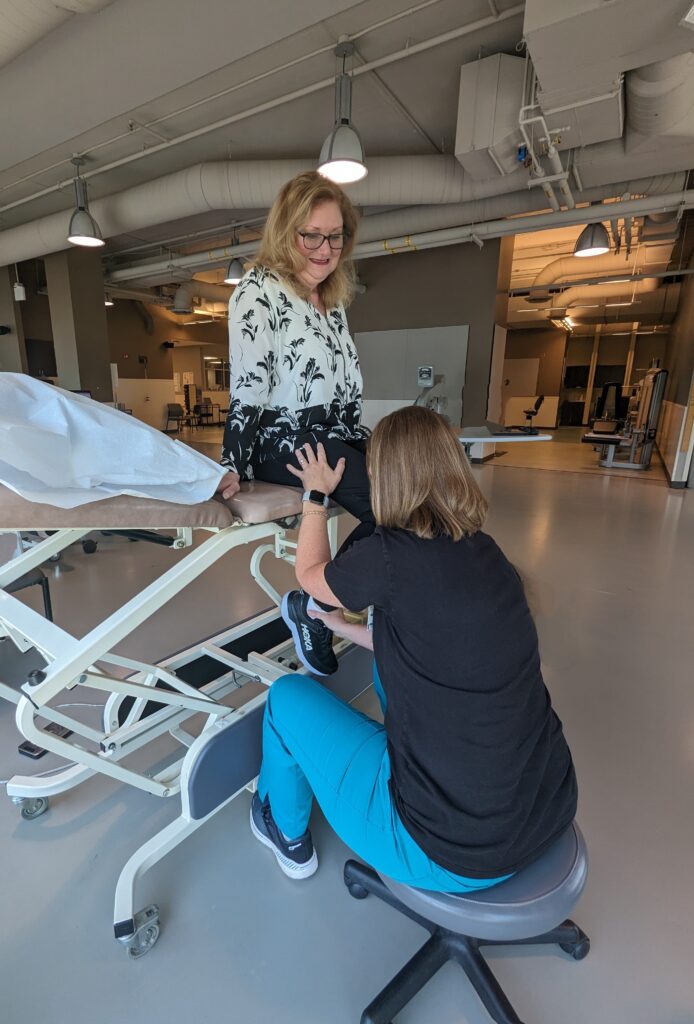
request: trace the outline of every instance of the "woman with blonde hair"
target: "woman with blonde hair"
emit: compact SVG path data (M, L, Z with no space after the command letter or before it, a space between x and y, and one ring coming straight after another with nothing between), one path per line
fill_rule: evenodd
M300 528L296 567L298 581L314 598L352 611L373 605L373 630L345 622L341 611L315 612L339 634L375 651L374 682L385 716L383 726L349 707L315 681L297 674L281 677L269 690L264 720L262 769L250 810L254 836L273 851L284 873L296 879L310 876L318 865L308 825L314 795L337 835L376 870L400 882L433 891L464 892L497 884L538 857L574 820L577 791L571 755L542 678L537 636L517 572L482 528L487 507L454 430L439 415L420 407L405 407L382 419L373 432L367 454L376 529L331 560L324 514L308 509ZM332 469L320 444L316 452L303 452L302 485L329 493L340 484L341 466Z
M348 331L345 309L353 294L353 270L349 259L355 240L358 213L339 186L313 171L298 175L282 187L269 213L256 260L234 291L229 306L231 393L223 440L222 463L229 469L218 488L226 499L238 491L241 480L254 478L274 483L299 485L286 464L295 451L321 441L332 463L345 462L346 467L333 498L363 523L359 536L373 530L364 452L367 430L361 426L362 379L356 349ZM311 670L323 676L337 668L332 648L332 635L323 623L307 615L308 596L298 592L282 609L297 639L298 653ZM327 497L316 492L310 499L322 509Z

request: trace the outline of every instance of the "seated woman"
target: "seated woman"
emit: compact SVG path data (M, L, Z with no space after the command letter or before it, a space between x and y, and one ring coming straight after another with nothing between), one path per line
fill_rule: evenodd
M322 442L332 463L348 455L347 468L334 492L334 500L362 522L348 542L374 530L363 447L369 431L361 426L362 379L356 349L348 331L345 310L353 292L353 270L349 259L355 240L358 213L339 186L313 171L298 175L282 187L268 215L256 261L235 290L229 304L229 331L231 382L230 404L226 421L221 462L229 471L218 488L226 499L239 490L240 480L253 479L298 486L298 481L286 468L287 459L300 445ZM282 611L298 633L299 654L313 672L326 676L338 668L332 649L332 635L322 622L307 615L308 596L299 592Z
M535 859L570 825L575 815L577 791L571 755L542 678L537 636L519 576L492 539L481 530L487 507L455 433L440 416L420 407L406 407L384 418L373 431L367 454L376 530L331 560L324 513L307 502L299 534L296 569L300 585L316 599L353 611L373 604L373 630L344 622L341 611L315 613L340 634L375 651L374 681L386 717L383 726L346 705L317 682L297 674L280 678L270 689L265 713L262 768L251 808L251 831L273 851L283 871L292 878L308 878L318 866L308 825L314 795L333 829L366 862L395 880L432 891L464 892L497 884ZM298 454L304 488L329 494L340 484L342 465L331 468L320 445L316 456L308 447Z

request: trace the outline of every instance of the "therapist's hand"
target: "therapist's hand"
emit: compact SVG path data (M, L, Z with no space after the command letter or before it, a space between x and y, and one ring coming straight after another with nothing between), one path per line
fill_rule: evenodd
M301 481L305 490L317 490L327 495L331 494L338 485L343 475L345 467L345 458L341 457L332 469L327 460L324 447L321 443L317 443L316 454L308 443L295 451L295 456L299 465L299 469L288 463L286 469Z
M232 472L227 472L220 480L215 493L220 494L223 499L228 499L234 496L240 489L240 477L238 473Z

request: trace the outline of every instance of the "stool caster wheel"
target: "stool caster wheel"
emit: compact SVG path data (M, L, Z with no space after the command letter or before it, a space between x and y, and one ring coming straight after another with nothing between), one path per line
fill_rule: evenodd
M354 898L360 900L365 899L369 895L368 890L356 882L353 882L348 885L349 894Z
M49 808L49 801L47 797L39 797L37 798L17 798L14 801L20 810L21 816L24 820L34 820L44 813Z
M145 955L152 948L159 938L160 932L159 906L152 904L136 914L134 918L135 930L132 935L118 939L126 949L127 954L130 959L138 959Z
M97 542L91 539L82 541L82 549L85 554L92 554L96 552L97 548Z
M567 944L560 944L560 948L571 956L575 961L579 961L583 959L588 955L590 948L590 941L588 937L584 936L575 943Z

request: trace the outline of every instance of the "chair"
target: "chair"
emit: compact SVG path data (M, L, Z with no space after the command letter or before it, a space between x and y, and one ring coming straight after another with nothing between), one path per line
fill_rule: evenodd
M533 423L532 424L533 419L537 414L544 401L544 395L539 395L535 402L534 407L530 409L523 410L526 420L526 427L532 427Z
M193 415L196 419L199 426L204 426L213 421L213 410L211 402L209 400L203 399L202 404L195 404L193 408Z
M170 422L174 422L176 432L180 431L185 415L183 407L178 403L167 403L167 409L166 422L164 430L166 432L168 431Z
M351 859L345 864L344 879L350 893L355 899L362 899L371 893L430 931L430 938L361 1014L361 1024L391 1024L395 1016L423 987L446 962L454 960L462 967L489 1014L497 1024L522 1024L479 950L484 946L557 944L575 960L583 959L589 951L589 939L579 927L566 917L578 901L585 884L587 873L587 850L581 833L575 823L538 859L505 882L485 890L461 894L427 892L396 882Z

